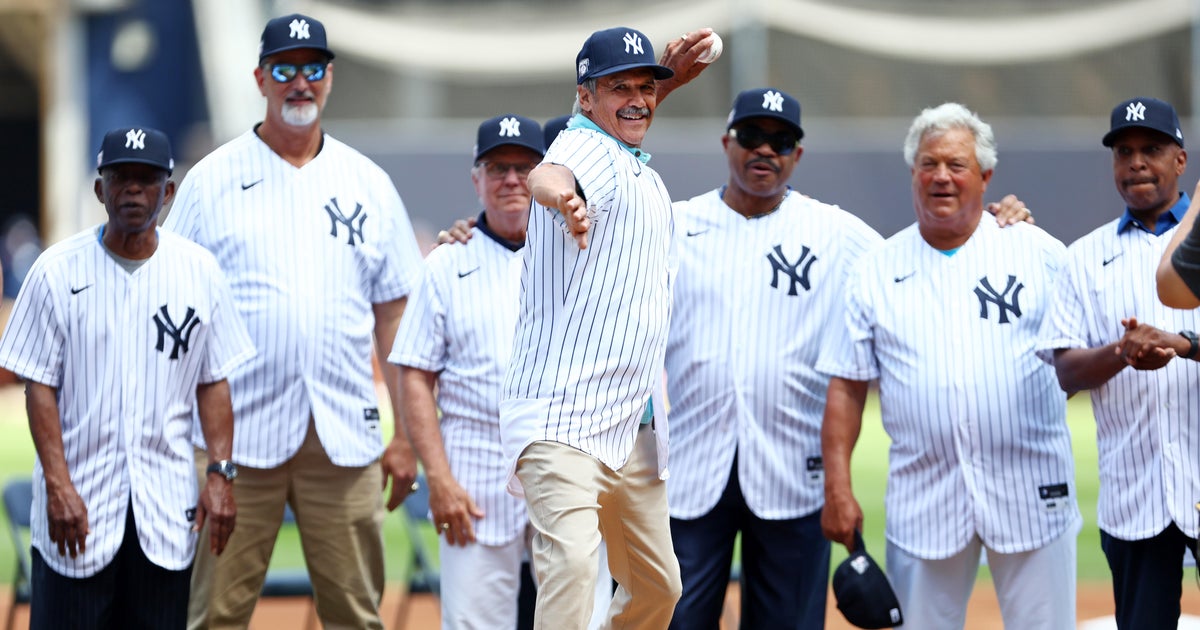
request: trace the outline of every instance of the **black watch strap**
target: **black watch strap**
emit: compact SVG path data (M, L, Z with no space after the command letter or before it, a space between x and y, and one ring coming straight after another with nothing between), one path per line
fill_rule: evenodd
M1194 332L1190 330L1183 330L1178 333L1190 342L1190 347L1186 354L1182 355L1182 358L1187 359L1193 359L1200 350L1200 337Z

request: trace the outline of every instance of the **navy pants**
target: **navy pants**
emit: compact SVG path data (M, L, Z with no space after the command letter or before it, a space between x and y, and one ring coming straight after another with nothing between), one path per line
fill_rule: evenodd
M1188 537L1172 522L1164 531L1149 539L1132 541L1120 540L1101 530L1101 544L1112 573L1117 625L1120 630L1154 629L1158 630L1176 628L1181 612L1183 554L1189 550L1195 559L1197 555L1197 540Z
M680 564L683 590L670 625L671 630L717 630L728 584L736 534L742 533L741 559L742 569L741 629L819 629L824 627L830 559L830 544L823 536L820 525L820 511L800 518L781 520L763 520L754 515L746 505L739 484L735 457L729 481L720 500L710 513L696 519L670 519L674 547Z
M139 543L132 509L129 509L123 542L112 562L92 577L76 579L63 576L50 568L36 548L32 550L31 603L30 630L58 630L69 628L74 630L133 629L177 629L186 627L191 568L178 571L167 570L152 563L144 554ZM56 548L48 553L58 553Z

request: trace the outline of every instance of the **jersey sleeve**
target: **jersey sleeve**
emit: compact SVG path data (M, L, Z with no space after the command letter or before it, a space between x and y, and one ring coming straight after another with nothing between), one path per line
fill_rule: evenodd
M421 278L423 266L422 256L405 206L390 177L377 166L377 177L373 184L377 192L381 211L391 227L390 234L380 245L383 255L383 263L371 287L370 301L375 304L392 301L407 296L415 289Z
M430 265L416 289L410 297L400 324L388 361L396 365L411 367L431 372L440 372L445 368L447 357L446 324L446 309L439 280L441 276L435 265ZM465 245L452 244L439 247L465 247ZM485 238L477 233L474 238Z
M864 261L853 266L845 290L842 309L831 318L830 329L823 341L816 369L830 376L859 381L868 381L879 377L879 366L875 358L874 335L869 295L866 289L865 276L870 266Z
M209 264L210 272L210 283L213 299L208 350L199 378L200 383L212 383L225 379L238 367L255 356L256 351L247 329L237 309L225 277L214 260Z
M198 182L201 176L194 170L187 175L179 186L173 202L162 223L163 227L194 242L201 243L199 213L200 203L198 190L200 186Z
M551 151L546 154L544 162L562 165L571 171L584 194L589 208L607 208L615 196L617 184L617 172L608 144L599 140L596 132L579 130L559 135L563 142L556 142Z
M63 358L65 353L67 329L60 316L63 307L56 299L53 272L45 263L43 254L27 275L15 302L8 324L0 341L0 365L25 379L56 388L61 385L63 372Z
M1037 356L1047 363L1054 364L1054 350L1089 347L1087 324L1089 318L1087 314L1088 304L1084 288L1087 284L1084 274L1084 267L1076 257L1072 257L1068 265L1059 272L1055 284L1056 290L1051 292L1052 302L1040 329L1036 350Z

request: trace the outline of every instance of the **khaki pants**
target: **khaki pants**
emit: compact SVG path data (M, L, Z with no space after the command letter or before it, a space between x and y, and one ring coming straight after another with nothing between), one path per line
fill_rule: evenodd
M658 630L667 628L682 587L670 536L665 483L658 478L654 434L648 426L640 428L634 452L622 470L613 471L593 457L574 448L554 442L534 442L520 456L516 472L525 490L531 522L537 530L533 540L533 557L539 583L534 627L539 630L561 630L587 627L591 611L601 536L607 546L611 574L619 585L609 610L609 620L601 628Z
M247 628L259 595L283 517L285 502L291 505L296 518L306 562L315 593L317 612L325 628L383 628L378 611L385 583L382 523L385 514L382 503L382 471L378 461L361 468L335 466L327 457L310 418L307 437L294 457L273 470L241 467L233 488L237 511L236 527L223 554L216 558L209 550L207 526L200 533L193 576L188 628ZM203 479L207 458L203 451L196 451L197 473Z

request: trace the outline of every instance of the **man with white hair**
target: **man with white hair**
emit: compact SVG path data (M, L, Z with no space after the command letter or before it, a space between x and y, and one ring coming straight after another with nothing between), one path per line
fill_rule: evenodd
M1076 534L1080 528L1064 394L1059 388L1053 368L1039 359L1034 349L1065 254L1064 245L1035 226L1020 223L1002 231L994 221L982 221L983 197L997 161L992 128L960 104L949 103L925 111L913 121L905 145L917 221L860 260L847 288L844 334L830 334L817 368L831 375L822 430L826 501L821 521L826 537L850 547L864 517L851 489L850 457L860 430L869 381L878 377L883 424L892 441L886 501L887 563L908 626L925 629L962 628L982 549L986 551L1006 627L1058 629L1075 627Z

